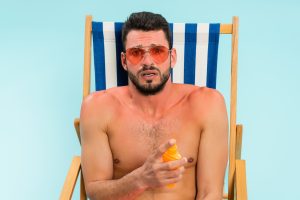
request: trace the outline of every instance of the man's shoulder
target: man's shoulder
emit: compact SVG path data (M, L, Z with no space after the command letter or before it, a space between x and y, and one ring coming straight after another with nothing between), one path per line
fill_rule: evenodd
M216 101L224 99L221 93L215 89L210 88L206 87L201 87L193 85L187 84L176 84L177 90L183 93L188 96L191 101L195 100L198 101L199 99L206 100L216 100Z
M226 108L225 101L223 96L220 92L215 89L213 89L205 87L197 87L195 86L188 96L188 100L190 111L191 116L193 116L200 121L203 126L207 124L207 122L216 120L216 116L224 116L224 113L226 113Z
M215 89L210 88L206 87L199 87L195 86L193 90L190 94L191 99L199 100L198 99L200 98L204 100L215 100L217 101L223 98L223 96L220 92Z
M187 90L188 101L192 107L198 108L201 109L204 107L208 108L213 107L214 107L221 104L222 106L224 103L224 98L222 94L218 91L215 89L205 87L191 86L184 85L183 87Z
M90 110L95 112L98 111L102 113L111 112L117 109L121 104L122 98L124 95L126 88L122 87L117 87L113 88L101 91L97 91L92 93L85 98L82 103L82 111L86 110Z
M107 102L114 101L112 102L120 100L121 97L125 95L126 92L125 91L127 87L125 86L121 87L116 87L105 90L99 91L94 92L88 95L84 100L84 102L91 103L96 103L105 102L109 101Z

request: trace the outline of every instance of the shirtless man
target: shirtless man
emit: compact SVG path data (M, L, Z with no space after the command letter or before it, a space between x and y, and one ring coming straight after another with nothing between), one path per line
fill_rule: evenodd
M227 138L228 126L227 115L224 100L221 94L215 90L204 87L200 88L192 85L178 84L172 83L170 77L170 69L176 65L176 49L171 47L168 23L161 15L145 12L131 14L125 23L123 29L123 39L124 51L121 56L123 68L128 72L129 82L128 86L114 88L92 94L85 99L82 105L80 120L82 151L82 167L87 194L90 199L116 200L121 199L132 199L145 200L149 199L164 200L222 200L224 176L227 162ZM183 159L163 163L161 158L164 152L176 142ZM165 187L171 183L176 183L174 188Z

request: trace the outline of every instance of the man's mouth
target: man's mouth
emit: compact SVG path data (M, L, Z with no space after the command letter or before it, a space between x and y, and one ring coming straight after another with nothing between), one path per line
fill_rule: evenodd
M141 75L142 77L149 78L153 77L157 75L157 72L152 70L148 70L141 73Z
M144 77L150 77L155 75L157 74L151 73L149 74L143 74Z

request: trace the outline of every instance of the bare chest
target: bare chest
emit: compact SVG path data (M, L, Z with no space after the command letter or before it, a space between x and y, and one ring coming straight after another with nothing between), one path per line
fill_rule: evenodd
M188 158L189 162L188 165L193 166L196 164L198 152L198 148L200 137L200 130L199 125L195 123L194 119L185 112L180 112L174 115L169 115L161 119L153 121L146 121L129 113L120 113L119 117L115 118L114 125L110 130L109 135L109 140L114 162L114 177L117 178L121 177L139 167L144 163L148 156L152 154L160 145L172 138L176 139L178 148L181 155Z

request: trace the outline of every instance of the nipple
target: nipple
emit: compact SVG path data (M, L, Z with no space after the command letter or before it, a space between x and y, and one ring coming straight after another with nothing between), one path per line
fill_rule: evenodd
M120 162L120 160L116 158L114 159L113 160L114 165L115 164L119 164Z
M189 163L192 163L194 160L191 156L188 160Z

